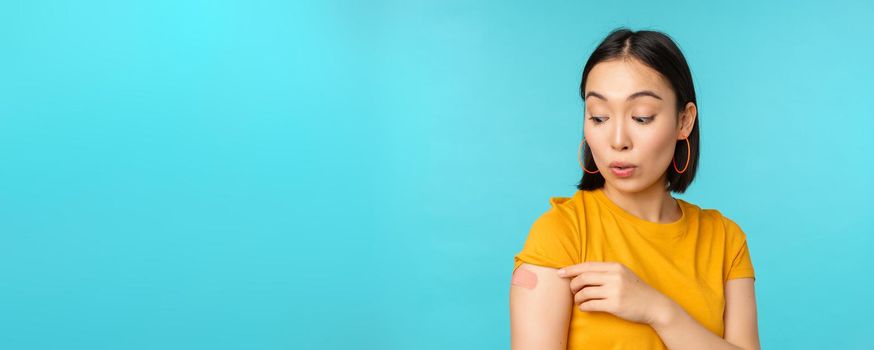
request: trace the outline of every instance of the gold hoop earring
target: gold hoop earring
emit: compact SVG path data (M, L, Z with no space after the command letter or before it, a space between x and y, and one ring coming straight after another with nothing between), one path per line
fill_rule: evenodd
M686 141L687 145L687 160L685 165L682 171L677 168L675 157L673 158L672 158L674 169L680 174L684 173L687 169L689 164L691 154L691 150L690 143L687 136L687 138L683 139Z
M598 173L599 173L599 170L593 171L595 172L588 171L585 167L581 158L583 146L585 142L585 139L583 139L578 150L578 160L581 168L587 173L593 174Z

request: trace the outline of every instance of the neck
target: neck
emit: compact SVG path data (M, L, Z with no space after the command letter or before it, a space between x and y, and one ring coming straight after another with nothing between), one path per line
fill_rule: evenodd
M656 184L644 190L637 192L624 192L612 186L606 181L604 185L603 191L607 197L621 208L637 217L647 221L658 223L670 223L680 219L682 212L677 202L663 186L657 185L663 182L656 182Z

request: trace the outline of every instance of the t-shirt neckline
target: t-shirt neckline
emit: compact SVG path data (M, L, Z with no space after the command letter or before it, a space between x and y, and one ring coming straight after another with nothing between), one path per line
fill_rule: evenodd
M603 188L598 188L593 191L596 198L600 201L613 213L636 225L645 229L649 232L665 235L677 235L685 233L685 229L687 225L689 217L689 209L682 199L675 198L681 210L681 217L676 221L669 223L660 223L648 221L638 217L628 212L615 203L603 192Z

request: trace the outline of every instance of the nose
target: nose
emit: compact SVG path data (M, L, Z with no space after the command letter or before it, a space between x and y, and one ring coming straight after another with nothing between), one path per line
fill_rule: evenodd
M629 134L626 130L625 122L620 122L616 123L613 123L613 130L611 130L611 147L616 151L621 151L631 149L631 142Z

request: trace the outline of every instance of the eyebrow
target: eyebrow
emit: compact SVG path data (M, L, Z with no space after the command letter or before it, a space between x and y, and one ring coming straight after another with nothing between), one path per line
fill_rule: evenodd
M657 99L662 100L662 98L653 92L649 90L642 90L644 91L639 91L632 94L625 100L629 101L636 98L644 96L649 96ZM595 97L605 101L607 101L606 97L594 91L590 91L585 96L584 100L586 100L590 97Z

